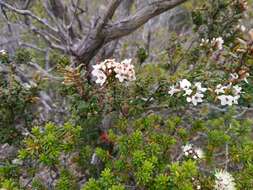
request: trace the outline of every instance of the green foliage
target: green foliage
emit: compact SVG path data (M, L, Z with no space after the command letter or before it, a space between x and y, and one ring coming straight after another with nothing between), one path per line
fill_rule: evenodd
M142 64L144 61L145 63L145 61L148 57L148 55L145 49L143 48L139 48L137 52L137 56L140 63Z
M239 19L243 17L243 13L239 5L240 1L231 1L212 0L196 2L199 8L195 8L192 13L192 19L196 33L193 40L190 36L173 34L168 40L168 47L158 55L155 64L136 66L137 81L125 84L116 82L112 76L103 87L94 85L88 76L89 72L83 70L81 66L77 68L70 67L71 63L69 57L53 52L50 56L50 63L56 65L64 79L63 83L55 86L52 90L64 97L68 104L66 118L70 122L60 125L49 121L31 128L34 119L30 109L36 96L36 89L26 89L11 76L1 75L0 100L0 124L7 127L0 127L0 144L18 142L20 146L18 158L23 160L23 164L12 164L10 159L4 160L4 164L0 166L0 179L1 187L8 189L22 189L20 179L24 176L31 180L26 189L54 189L58 190L79 189L78 183L85 178L86 182L81 184L83 190L101 190L145 189L157 190L170 189L177 190L214 189L215 179L214 173L218 170L227 170L233 177L238 189L252 190L253 184L253 147L251 114L247 106L251 106L253 89L252 82L252 39L238 30ZM186 94L168 94L169 88L183 78L188 79L193 82L200 81L207 88L208 94L203 102L194 106L187 101ZM213 89L219 84L230 85L239 83L243 89L243 93L236 106L221 106ZM15 57L14 62L23 64L32 60L27 50L18 50ZM225 40L222 49L216 49L212 43L202 44L201 38L211 41L218 36ZM28 133L25 138L16 130L15 125L20 120L25 121ZM46 169L50 172L46 177L50 178L50 185L37 177L41 169ZM138 62L143 63L148 56L145 49L139 47L137 55ZM45 15L44 11L36 4L38 15ZM230 78L233 73L241 74L235 81ZM0 57L1 63L8 63L6 57ZM243 72L247 72L248 83L245 82ZM245 41L244 46L238 42L238 38ZM12 65L8 68L13 71ZM186 146L191 148L185 151Z
M33 121L34 117L31 111L31 107L33 102L37 94L37 89L29 90L25 88L18 82L14 79L12 73L9 79L5 79L5 75L0 75L3 77L1 81L0 88L0 126L6 126L0 128L0 143L8 143L13 144L11 143L19 142L18 139L22 138L20 132L14 127L17 121L26 123L25 124L26 127Z
M81 128L72 126L70 123L67 123L62 126L58 127L52 123L47 123L44 128L36 127L32 128L32 137L25 138L24 141L25 147L19 151L19 157L22 159L36 159L37 162L51 167L60 162L60 155L63 153L68 153L74 150L74 149L77 144L78 136L79 138Z
M62 171L58 180L57 179L57 183L55 189L58 190L69 190L69 189L73 190L78 189L78 187L75 181L71 175L69 171L63 170L65 171Z
M106 168L103 172L102 170L101 177L100 176L99 180L95 181L94 179L91 179L87 182L82 190L116 190L124 190L125 188L121 184L117 182L117 177L112 174L110 170Z
M69 59L66 55L62 55L58 53L51 53L49 59L51 64L53 65L57 65L58 67L62 66L64 67L70 64L70 60Z
M19 188L18 184L11 179L7 179L3 181L0 185L0 187L4 188L2 189L13 190L19 190Z
M29 51L26 49L23 48L21 49L16 50L16 52L14 58L15 63L20 64L24 64L30 62L32 58Z

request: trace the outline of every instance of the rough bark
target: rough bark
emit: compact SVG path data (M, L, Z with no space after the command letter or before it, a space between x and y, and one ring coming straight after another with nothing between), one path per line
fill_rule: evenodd
M95 24L89 25L89 32L85 35L81 34L83 37L80 39L77 31L74 31L74 22L78 23L79 19L75 17L71 18L71 14L69 14L66 6L59 0L50 0L44 1L44 8L46 9L50 20L43 19L39 17L30 10L19 9L3 0L0 0L0 6L1 6L10 11L30 18L39 23L43 29L38 28L30 23L28 26L29 29L42 37L49 45L53 49L57 49L75 57L78 63L85 63L87 66L94 56L96 56L100 49L108 43L121 38L132 33L154 17L167 11L189 0L158 0L148 4L139 10L133 15L130 14L130 5L126 11L130 15L115 21L112 19L122 2L122 6L133 3L135 0L111 0L109 5L103 16L95 17ZM77 7L72 7L72 15L76 16ZM45 3L45 2L50 2L51 10ZM76 6L79 6L79 0L76 1Z
M137 12L135 15L127 17L127 18L119 21L113 24L107 25L97 34L96 31L92 31L90 35L88 36L77 45L75 46L73 50L78 58L79 61L83 63L88 64L92 58L96 55L99 49L105 44L113 40L118 39L129 34L133 32L144 24L149 20L154 17L179 5L187 1L188 0L165 0L163 1L157 1L149 4L145 7Z

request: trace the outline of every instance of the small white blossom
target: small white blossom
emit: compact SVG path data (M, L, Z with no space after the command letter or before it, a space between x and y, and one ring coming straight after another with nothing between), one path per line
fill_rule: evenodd
M202 149L198 148L196 148L194 149L195 155L198 157L196 158L202 159L204 157L204 153Z
M233 85L233 91L235 95L237 95L241 94L242 87L238 86L239 85L235 85L234 87Z
M222 170L218 171L216 171L215 174L215 179L216 177L215 183L215 187L214 185L215 190L236 190L236 185L234 181L234 179L232 175L226 171Z
M93 71L92 72L95 70L98 70L102 69L102 65L101 64L97 64L92 66L93 67ZM97 71L95 71L95 72L96 72Z
M240 97L241 96L237 95L233 97L233 100L234 104L238 104L238 101Z
M191 83L186 79L184 79L180 81L180 88L184 90L189 89L191 87Z
M116 78L121 82L126 81L131 81L136 80L135 72L134 69L134 65L131 64L131 59L126 59L124 60L120 63L116 62L115 59L107 59L102 62L93 66L93 70L91 73L96 79L95 81L96 83L101 85L102 86L106 81L109 76L115 76L111 74L114 73Z
M107 69L111 69L117 66L119 63L116 62L115 59L106 59L103 63L102 61L102 65L105 65L106 70Z
M187 102L190 102L195 106L199 103L203 102L203 99L204 95L200 93L196 93L196 94L190 97L187 97Z
M170 96L173 96L175 93L180 92L180 89L174 87L176 86L173 85L171 86L170 87L170 91L169 89L168 94L170 94Z
M218 95L218 99L221 101L221 105L223 106L227 105L232 106L234 102L234 97L231 95L220 95L219 97Z
M5 50L0 50L0 54L5 55L7 54L7 51Z
M134 65L131 64L132 59L126 59L124 60L114 68L114 73L115 71L116 75L115 77L121 82L126 81L124 80L128 81L132 81L136 80L135 72L134 69Z
M200 46L204 46L208 44L209 44L210 40L208 39L201 39L201 41Z
M92 71L92 75L96 77L95 83L96 81L96 83L101 85L102 86L106 81L107 77L103 71L96 69Z
M222 50L224 42L225 41L221 38L223 37L219 37L217 38L213 38L211 42L211 45L219 50Z
M239 78L239 75L236 73L231 73L230 75L232 80L235 80Z
M207 90L207 88L203 88L201 82L197 82L193 85L195 85L196 88L197 86L197 92L206 92Z
M186 89L184 90L185 92L184 96L190 96L192 94L193 90L189 89Z
M217 95L220 94L225 93L226 88L227 89L230 88L230 85L227 86L223 86L220 84L216 86L215 92Z
M192 153L193 145L191 144L187 144L181 147L183 152L185 156L188 156L190 152L191 153Z
M126 78L124 75L120 74L116 74L116 76L115 76L119 81L120 82L122 83Z
M202 159L204 157L204 153L203 153L202 149L198 148L195 148L191 143L190 145L189 143L181 147L184 155L187 156L191 156L195 159Z

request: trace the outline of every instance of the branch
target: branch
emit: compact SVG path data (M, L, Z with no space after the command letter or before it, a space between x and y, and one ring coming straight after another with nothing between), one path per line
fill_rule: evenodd
M109 5L109 7L103 17L101 22L100 23L97 27L97 32L101 32L101 31L113 16L116 10L122 2L122 0L112 0L112 1Z
M77 0L75 4L73 5L74 7L74 11L73 11L71 20L69 24L68 26L67 24L67 28L69 31L70 27L71 29L75 20L76 18L77 20L78 14L77 13L80 2L80 0Z
M150 3L145 7L137 12L135 15L127 17L126 19L117 22L111 25L107 23L114 13L122 1L118 0L114 0L110 5L107 12L103 17L102 22L98 22L97 27L93 30L91 30L89 34L84 38L72 47L73 54L77 57L77 61L83 63L88 64L91 60L105 44L113 40L120 38L129 34L133 32L144 24L149 20L154 17L175 7L187 1L188 0L162 0ZM100 33L101 26L102 29Z
M24 47L25 47L29 48L34 49L40 52L46 53L46 49L39 48L39 47L33 44L21 42L19 40L18 44L19 46Z
M48 15L57 27L58 31L58 32L60 36L64 41L69 41L66 39L69 39L67 34L65 30L64 24L62 22L64 21L61 21L58 19L57 18L55 15L57 14L53 12L52 11L49 6L50 6L49 3L50 5L49 1L45 0L43 0L42 3L44 8Z
M30 11L28 10L23 10L16 8L11 5L7 3L3 2L3 0L0 0L0 5L8 9L9 10L21 15L25 16L29 16L40 23L48 28L53 31L57 33L58 31L55 27L51 26L47 21L37 16Z
M122 37L127 35L133 32L144 24L149 20L154 17L163 13L187 1L188 0L162 0L151 3L150 3L145 7L139 10L136 14L125 19L117 22L106 29L104 31L106 38L106 42L108 42L114 39Z
M40 30L34 26L30 26L30 30L39 35L46 41L51 48L57 49L63 52L67 52L67 49L64 47L60 45L53 42L52 39L58 41L59 43L58 39L57 39L45 31Z

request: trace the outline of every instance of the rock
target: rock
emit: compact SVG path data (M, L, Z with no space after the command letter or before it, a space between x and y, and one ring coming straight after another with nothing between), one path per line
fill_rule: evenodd
M12 146L7 143L0 145L0 161L5 161L6 159L10 159L16 156L18 149L16 147Z

